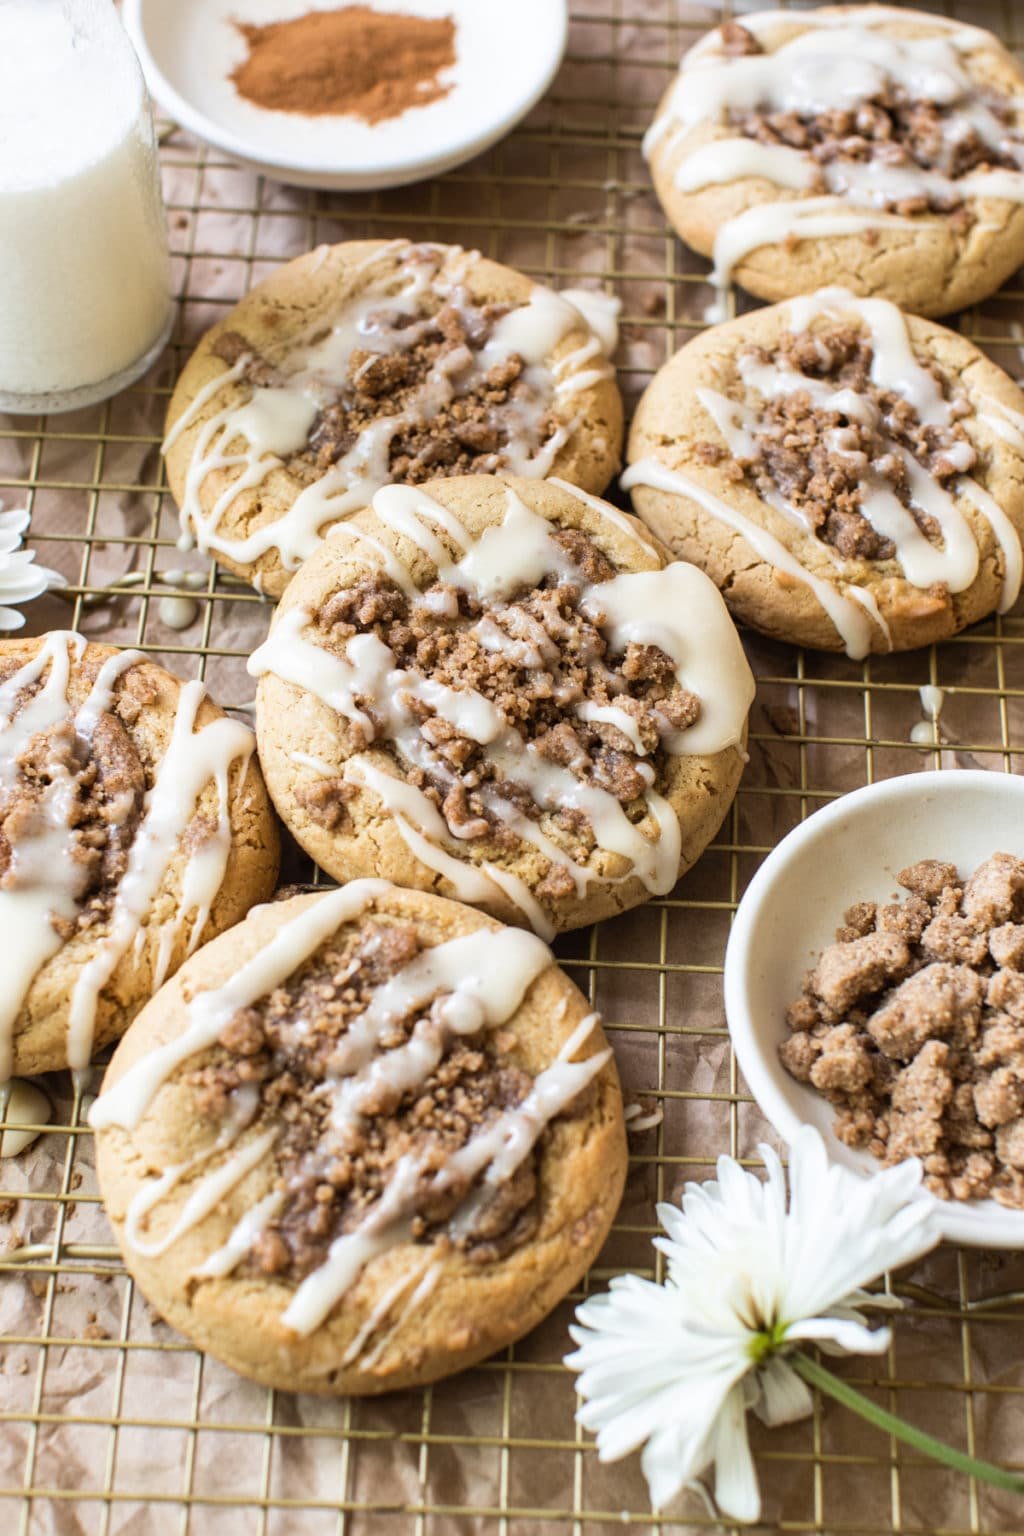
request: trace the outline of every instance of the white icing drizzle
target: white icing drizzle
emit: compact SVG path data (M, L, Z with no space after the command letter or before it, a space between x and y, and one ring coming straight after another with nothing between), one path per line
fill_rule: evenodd
M989 524L1003 554L1004 570L998 612L1006 613L1013 607L1019 595L1024 571L1024 557L1019 533L1007 515L987 490L971 477L963 475L958 482L958 487L974 504Z
M659 571L622 574L591 589L580 605L606 631L613 651L622 651L631 643L660 647L675 664L678 683L701 699L701 714L697 721L684 731L665 730L662 739L667 750L674 755L711 755L737 743L736 700L745 698L744 715L753 698L749 667L737 632L725 613L717 589L697 567L677 561ZM700 645L693 644L694 633L701 636ZM679 620L686 615L685 631Z
M273 1190L243 1214L232 1230L226 1242L192 1272L196 1278L221 1278L230 1275L247 1255L270 1221L279 1214L285 1203L285 1191Z
M549 1121L568 1106L605 1065L613 1053L606 1049L578 1063L569 1059L581 1042L579 1029L565 1043L552 1066L538 1074L526 1099L518 1106L504 1111L470 1138L429 1179L429 1186L441 1192L455 1181L483 1176L481 1187L473 1190L448 1222L452 1233L470 1230L477 1212L484 1206L498 1184L508 1179L529 1153ZM411 1153L400 1159L385 1193L359 1227L335 1240L324 1263L300 1284L282 1318L283 1324L304 1337L317 1329L372 1258L408 1240L416 1186L428 1175ZM585 1021L591 1028L596 1015Z
M984 487L964 472L952 482L955 495L930 475L909 451L892 439L889 451L903 461L912 502L939 525L940 543L929 539L885 479L864 462L860 476L862 495L860 510L877 533L895 544L895 558L911 584L922 589L941 583L952 593L964 592L977 580L980 560L977 541L956 497L968 499L987 522L1001 552L1004 567L998 611L1007 612L1019 595L1024 567L1020 536L1009 517ZM826 546L839 571L834 581L813 574L780 540L687 476L649 459L631 467L621 481L626 488L641 484L691 497L713 516L742 534L763 558L810 586L833 622L850 656L860 660L870 647L870 625L864 624L866 612L891 644L889 629L871 589L851 580L837 587L847 564ZM934 375L916 359L905 317L895 305L877 298L860 299L841 288L827 288L792 300L787 307L787 329L799 334L809 331L815 319L855 315L867 330L872 349L871 379L879 389L903 396L924 424L947 428L954 420L950 405ZM767 401L802 390L815 407L844 414L884 433L884 420L869 398L781 364L748 356L739 358L739 372L744 384ZM709 388L696 391L737 460L754 454L758 411ZM812 533L803 512L772 489L763 500L805 534ZM978 418L993 427L1003 406L989 398ZM845 446L840 428L830 446L835 454L858 456ZM1016 426L1009 411L1000 435L1012 443ZM953 457L961 445L953 443L949 455Z
M1024 454L1024 413L1016 410L994 397L985 397L982 408L977 412L978 420L1020 453Z
M628 516L610 503L562 479L552 476L549 482L589 507L604 521L610 522L632 541L636 547L646 554L658 551L646 528L637 518Z
M160 599L158 610L160 622L177 631L185 630L194 624L199 615L199 605L195 598L178 595L169 595Z
M712 252L713 269L708 279L718 295L703 317L711 324L727 317L727 291L736 265L761 246L777 244L790 238L804 240L854 234L883 227L917 228L916 221L893 214L854 212L839 199L830 197L810 197L800 200L764 203L752 206L723 223L716 235Z
M77 915L82 876L72 857L73 845L67 827L75 784L65 765L55 762L51 783L43 799L43 825L34 836L14 846L8 881L0 893L0 931L4 932L5 962L4 992L0 1000L0 1083L6 1081L13 1069L13 1029L30 985L40 967L60 949L63 941L51 920L51 914L68 922ZM80 659L85 643L81 637L61 632L50 635L33 658L0 687L0 789L9 789L17 776L17 760L36 733L50 730L68 716L67 688L72 662ZM49 668L45 683L17 710L19 690L36 683Z
M560 297L572 304L582 316L598 341L603 355L610 359L617 349L619 338L619 318L622 306L620 299L601 290L576 288L560 290Z
M418 1278L422 1278L432 1266L429 1257L418 1273L401 1273L393 1284L387 1288L351 1341L341 1358L341 1364L345 1366L353 1364L359 1357L370 1338L382 1325L396 1302Z
M619 334L618 318L621 311L621 300L600 290L584 289L561 290L559 297L573 305L593 334L587 342L556 361L552 366L555 383L555 399L564 399L596 386L606 379L614 378L615 370L610 361L618 346Z
M802 151L785 145L764 144L754 138L716 139L697 148L682 161L674 179L681 191L695 191L712 184L747 178L760 178L793 190L808 189L818 175L817 168Z
M145 797L143 817L132 844L125 873L120 881L106 934L98 940L94 954L79 973L73 988L69 1015L68 1056L72 1068L83 1068L89 1062L98 1000L118 964L132 947L193 817L202 792L212 780L218 795L217 828L190 854L183 877L178 912L161 931L163 951L155 985L160 986L176 936L191 916L188 953L197 946L223 880L231 848L229 772L235 763L241 764L240 793L244 773L256 745L251 729L227 717L219 717L197 731L194 726L206 693L203 683L194 681L182 685L170 742L158 766L155 782Z
M547 947L532 935L514 928L483 928L421 950L377 989L336 1045L323 1087L329 1099L329 1122L337 1132L357 1122L383 1085L403 1094L428 1080L451 1038L502 1025L517 1013L530 986L553 963ZM441 1192L456 1180L482 1178L456 1211L450 1225L455 1234L469 1233L477 1212L526 1157L551 1119L564 1110L612 1057L607 1048L578 1063L571 1060L595 1028L598 1016L590 1014L565 1042L552 1065L539 1073L522 1103L499 1113L438 1167L435 1150L400 1157L380 1197L357 1227L334 1240L323 1263L299 1284L281 1318L285 1326L304 1336L317 1328L370 1260L409 1238L417 1193L424 1182ZM92 1107L88 1122L97 1131L114 1125L133 1130L171 1074L192 1056L214 1044L231 1016L285 982L341 925L361 916L374 901L394 889L383 881L363 880L325 894L277 930L271 941L219 987L191 998L183 1033L139 1059ZM269 1157L279 1134L274 1125L235 1147L257 1112L251 1094L240 1105L212 1147L145 1180L131 1201L125 1222L125 1240L141 1255L157 1258L209 1216L241 1181ZM286 1191L270 1190L235 1223L225 1242L191 1271L198 1280L230 1275L287 1201ZM349 1347L346 1364L356 1357L401 1294L416 1280L413 1304L436 1282L429 1267L389 1288ZM175 1218L159 1236L145 1236L143 1229L159 1203L187 1177L226 1152L218 1166L195 1183ZM383 1041L396 1022L431 1005L403 1044L383 1050Z
M921 747L933 747L940 744L939 723L945 699L944 690L934 685L924 685L918 690L922 710L926 718L914 723L910 732L910 741L915 745Z
M629 739L634 750L640 756L646 755L647 750L641 738L637 721L630 714L614 705L599 705L589 700L584 700L575 707L575 713L580 720L586 723L608 723L614 725Z
M576 807L588 818L599 847L622 857L633 874L655 893L667 892L678 877L682 833L673 809L650 789L646 801L660 832L653 840L631 821L614 795L540 755L476 690L453 690L395 665L393 653L372 634L355 635L347 644L345 658L326 652L306 635L311 616L297 607L279 613L267 641L250 657L249 672L257 677L269 672L317 697L354 726L367 744L380 738L393 744L403 760L448 781L452 774L423 737L411 705L420 700L470 738L481 743L506 779L526 784L542 811ZM660 645L675 663L679 686L701 696L699 720L685 732L666 726L662 739L670 755L708 755L738 744L755 686L736 633L714 584L693 567L677 562L661 571L620 575L585 589L580 605L619 651L631 642ZM488 526L475 542L460 521L419 490L391 485L374 496L375 515L429 556L442 584L468 588L482 598L502 596L553 573L580 575L551 535L551 523L528 509L509 488L503 522ZM493 885L499 885L537 930L550 936L550 923L520 880L491 864L475 867L452 858L440 841L451 833L427 798L359 754L344 775L375 790L394 814L400 835L427 866L451 882L461 899L493 905ZM580 893L596 875L572 860L541 828L489 784L481 792L489 807L507 826L569 872ZM478 625L483 646L503 649L511 638L487 617ZM429 524L441 527L462 554L454 563ZM539 648L552 643L543 630L534 639ZM464 872L456 880L453 865L461 862Z
M599 1016L593 1012L585 1017L563 1044L553 1065L537 1076L526 1099L485 1126L452 1155L436 1179L441 1188L461 1177L473 1177L482 1167L485 1171L479 1187L472 1191L448 1224L455 1236L470 1232L478 1212L484 1208L493 1189L509 1178L530 1151L547 1122L588 1084L612 1054L609 1048L579 1062L571 1060L599 1023Z
M465 346L438 359L418 399L398 413L369 422L350 449L318 479L303 489L283 515L242 537L221 532L221 522L238 497L259 486L291 454L302 449L321 406L330 401L357 347L379 357L415 341L428 322L421 320L395 332L384 329L374 319L375 310L413 308L430 291L457 309L465 302L464 282L478 254L394 241L362 263L363 285L343 299L328 334L292 349L286 384L252 387L243 402L226 405L205 421L196 436L181 498L181 547L197 546L249 565L274 550L287 570L293 570L314 551L325 527L364 506L391 478L389 451L392 438L407 425L426 423L449 402L479 384L488 370L518 352L526 364L523 378L532 393L502 408L510 429L502 464L509 472L528 477L545 477L577 424L564 420L533 453L528 446L550 405L614 375L607 357L615 346L617 302L604 295L578 292L569 300L537 284L526 301L500 318L477 354ZM179 418L164 442L164 452L195 422L221 390L241 380L248 360L245 356L206 385ZM595 337L553 367L548 361L565 336L594 325ZM210 509L202 508L201 494L210 474L225 471L233 477ZM432 267L422 254L431 248L438 259Z
M116 894L108 930L97 939L93 956L77 974L71 994L67 1054L73 1070L82 1070L91 1058L97 999L121 958L141 935L141 925L193 813L195 801L208 778L216 779L221 811L216 831L195 849L186 864L180 910L164 932L169 960L175 934L190 912L195 913L190 944L197 942L222 879L230 842L227 777L232 760L250 755L256 742L247 728L224 721L192 738L191 727L205 690L197 683L183 687L171 745L147 794L126 871ZM9 1075L13 1058L13 1028L35 975L64 943L52 919L75 920L84 886L69 820L76 783L65 762L55 757L41 804L42 825L14 844L9 882L0 893L0 925L5 937L5 993L0 1005L0 1081ZM104 661L83 704L72 714L67 694L71 668L84 655L84 638L66 631L48 635L34 657L0 686L0 788L10 788L17 776L17 761L35 735L66 723L88 744L101 715L111 709L117 679L144 658L139 651L122 651ZM19 694L45 678L41 686L18 708Z
M860 604L841 591L835 583L812 572L773 534L733 507L690 476L673 470L652 456L631 464L620 480L625 489L644 486L692 499L712 516L741 535L764 561L810 587L833 623L849 656L857 660L863 659L871 649L871 622Z
M966 590L977 577L979 559L976 541L953 496L928 474L911 454L893 443L907 470L912 500L939 523L944 545L939 550L927 540L890 491L869 478L862 511L875 528L896 544L896 557L912 584L925 587L938 580L954 593ZM924 424L945 427L952 423L951 407L934 375L915 356L906 319L897 306L878 298L859 299L841 288L828 288L792 300L788 311L792 330L806 332L816 317L838 318L844 313L854 313L866 326L873 350L871 377L877 387L904 396ZM971 500L989 525L1003 555L1004 569L999 611L1006 612L1016 601L1022 582L1022 549L1019 535L1004 511L973 477L962 473L954 482L956 491ZM872 412L871 402L842 400L819 382L798 373L792 386L784 379L774 386L768 369L757 366L744 376L766 397L796 387L807 390L818 403L848 412L852 403L863 412ZM986 399L986 408L997 403Z
M485 861L478 866L448 853L443 845L448 829L438 809L421 789L380 766L365 753L348 759L342 775L347 781L365 786L374 792L392 815L394 824L413 855L451 884L457 899L472 905L493 906L497 896L504 894L520 912L536 933L549 942L554 936L554 927L524 882L511 872Z
M178 1216L162 1236L148 1239L142 1235L143 1221L161 1200L201 1163L207 1161L212 1154L208 1152L185 1164L172 1166L158 1177L143 1184L130 1202L124 1221L124 1239L134 1251L147 1258L157 1257L168 1251L174 1243L213 1212L244 1177L263 1162L278 1137L277 1128L268 1130L229 1155L215 1171L199 1181L186 1200Z
M337 769L325 760L314 755L301 751L296 750L288 753L289 760L298 766L305 767L323 778L330 778L336 776Z
M848 596L861 605L867 612L877 625L883 636L886 649L892 651L892 640L891 629L886 619L882 613L876 598L871 590L865 587L852 585L847 588Z
M330 1064L330 1071L343 1079L333 1096L331 1122L339 1129L361 1114L363 1101L383 1082L400 1086L404 1090L430 1075L448 1035L469 1033L498 1025L517 1011L528 988L551 961L550 951L536 936L516 928L485 928L420 951L413 959L376 990L368 1006L339 1042ZM407 1044L380 1054L380 1039L395 1023L439 995L444 999L429 1022L437 1036L438 1055L426 1071L409 1070L424 1043L413 1035Z
M8 1080L0 1094L0 1121L5 1122L5 1128L0 1134L0 1159L17 1156L35 1141L40 1132L27 1127L48 1124L52 1116L52 1107L45 1093L32 1082L22 1079Z
M945 696L944 690L934 685L924 685L918 690L922 708L929 719L937 722L944 704Z
M418 1309L435 1288L442 1275L442 1266L440 1262L432 1262L426 1266L422 1273L416 1288L390 1327L384 1331L374 1348L367 1354L363 1362L363 1371L372 1371L380 1360L391 1342L401 1331L407 1321L418 1317Z
M627 1134L637 1134L656 1127L661 1124L664 1118L663 1110L660 1106L646 1114L639 1102L634 1102L624 1107L624 1117L627 1129Z
M879 16L859 15L853 20L769 12L742 20L760 38L779 25L800 30L762 53L731 57L722 51L719 33L712 33L685 56L667 102L645 137L644 150L648 158L660 143L668 154L699 124L726 125L732 117L756 111L815 115L839 107L855 108L895 84L912 99L934 101L946 110L941 129L950 144L969 130L978 134L996 153L1007 154L1024 167L1024 140L1019 125L1009 131L984 100L963 61L963 55L986 45L985 35L970 28L947 28L938 17L928 17L938 35L911 38L877 34L876 27L901 16L891 9ZM806 151L738 136L713 139L682 155L673 178L683 192L755 177L808 195L801 201L752 206L723 225L715 242L713 282L723 293L735 264L759 247L789 238L824 238L915 221L882 213L882 207L927 194L941 204L966 197L1024 201L1024 170L986 167L955 178L916 166L892 166L873 159L863 163L840 157L820 164ZM1012 97L1009 104L1020 114L1022 101ZM819 186L825 195L809 195Z
M376 898L385 896L393 887L381 880L357 880L327 894L277 930L270 942L218 989L200 994L189 1004L186 1028L180 1035L136 1061L112 1087L103 1092L89 1113L89 1123L96 1131L115 1126L134 1131L161 1086L184 1061L215 1043L228 1021L238 1010L252 1005L298 969L340 926L360 916Z

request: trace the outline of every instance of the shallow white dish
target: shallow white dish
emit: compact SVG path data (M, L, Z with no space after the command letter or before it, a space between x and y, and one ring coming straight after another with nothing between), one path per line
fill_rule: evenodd
M345 0L124 0L124 19L156 101L185 129L261 173L292 184L339 190L367 190L402 185L441 173L478 154L502 137L535 105L553 80L565 50L568 24L567 0L359 0L375 9L455 18L457 65L450 75L454 86L445 98L371 127L355 117L311 116L262 109L240 98L228 76L247 51L235 22L262 24L299 17L311 9L336 10Z
M760 868L741 901L729 941L725 965L725 1006L738 1063L761 1110L788 1144L802 1124L809 1122L822 1131L830 1157L855 1170L871 1173L880 1165L867 1153L847 1149L832 1133L833 1110L823 1096L789 1076L779 1062L777 1048L786 1035L785 1008L799 995L802 975L833 936L845 908L859 900L891 901L899 869L927 856L954 862L965 876L996 850L1024 858L1024 779L998 772L952 770L908 775L859 789L820 810L787 835ZM932 1203L944 1238L964 1244L1010 1248L1024 1247L1024 1211L1007 1210L991 1200L957 1203L922 1195Z

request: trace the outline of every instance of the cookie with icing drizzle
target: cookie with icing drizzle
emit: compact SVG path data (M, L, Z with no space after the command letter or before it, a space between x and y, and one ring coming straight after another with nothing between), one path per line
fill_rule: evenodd
M713 577L735 617L775 638L862 658L871 652L911 649L939 641L1016 602L1021 584L1024 513L1024 393L968 340L928 320L907 316L886 300L857 298L842 289L826 289L713 328L688 343L657 373L635 413L624 480L640 517L680 558L692 560Z
M370 508L335 529L294 580L248 670L258 678L257 729L269 791L287 827L318 863L339 881L372 874L478 905L503 920L528 924L545 938L668 893L718 829L740 780L753 680L733 624L714 585L695 566L669 562L635 519L563 482L474 476L380 490Z
M169 407L165 452L169 482L179 506L183 545L194 544L274 598L332 524L365 506L385 483L417 484L442 476L503 470L529 477L560 475L590 491L602 492L618 467L622 440L622 407L610 359L617 339L617 301L597 291L557 294L520 274L461 248L399 240L351 242L319 248L283 267L252 290L200 343L180 378Z
M626 1168L625 1126L617 1074L597 1017L539 939L454 902L362 879L341 888L264 905L189 961L145 1009L120 1045L92 1111L101 1192L127 1266L159 1313L194 1342L238 1371L274 1387L328 1393L373 1393L434 1380L482 1359L534 1327L584 1274L607 1235L621 1196Z
M939 315L974 304L995 291L1024 262L1024 72L1009 51L989 32L947 18L881 5L843 5L807 11L764 11L725 23L701 39L685 56L645 138L645 150L661 203L682 240L713 261L719 299L706 318L724 320L724 291L731 277L757 296L775 301L833 283L890 299L919 314Z
M120 651L70 632L54 632L41 639L0 641L0 933L4 934L0 999L0 1085L12 1075L87 1068L95 1049L122 1033L143 1003L198 945L232 924L273 890L279 858L276 825L255 757L254 733L216 708L199 682L183 683L137 651Z

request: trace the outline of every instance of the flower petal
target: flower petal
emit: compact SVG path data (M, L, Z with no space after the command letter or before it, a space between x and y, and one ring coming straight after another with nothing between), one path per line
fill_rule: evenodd
M792 1422L811 1415L813 1405L812 1395L806 1384L782 1357L776 1357L768 1362L758 1376L758 1384L761 1390L761 1396L754 1410L764 1423L771 1426Z
M805 1125L794 1139L790 1153L790 1207L786 1231L784 1321L822 1314L889 1269L896 1268L927 1252L938 1240L930 1202L917 1198L922 1170L917 1163L903 1163L865 1179L836 1164L828 1163L821 1137L815 1129Z
M8 535L13 534L19 536L28 528L31 514L27 508L4 510L0 502L0 535Z
M757 1476L748 1440L742 1390L737 1387L732 1390L716 1422L714 1440L715 1480L715 1499L721 1511L730 1518L743 1522L754 1522L760 1517L761 1499Z
M871 1329L858 1322L834 1317L825 1317L805 1320L786 1328L786 1341L807 1340L819 1343L823 1348L846 1353L858 1353L881 1354L887 1350L891 1342L891 1330L887 1327Z

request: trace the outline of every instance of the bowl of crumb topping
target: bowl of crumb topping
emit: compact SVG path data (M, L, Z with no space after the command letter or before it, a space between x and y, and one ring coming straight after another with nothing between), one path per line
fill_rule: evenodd
M758 1106L786 1142L806 1122L818 1127L834 1160L865 1174L916 1155L943 1237L969 1245L1024 1248L1024 779L999 772L953 770L913 774L871 785L830 803L788 834L761 866L739 905L725 958L725 1006L737 1059Z

